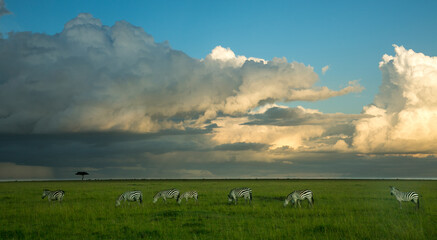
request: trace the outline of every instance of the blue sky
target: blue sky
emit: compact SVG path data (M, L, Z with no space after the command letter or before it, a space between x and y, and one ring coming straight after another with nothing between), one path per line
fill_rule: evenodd
M437 19L435 12L437 3L433 1L369 1L362 2L346 1L155 1L64 1L18 1L6 1L6 6L14 14L4 16L0 21L0 30L4 33L11 31L28 31L54 34L63 30L63 24L83 12L90 13L104 24L111 26L117 21L124 20L141 27L155 38L156 42L169 41L172 48L180 50L195 58L204 58L216 46L230 47L237 55L251 56L266 59L277 57L285 57L290 61L297 61L314 67L320 78L318 85L338 89L349 81L357 80L366 88L363 92L330 99L320 102L300 102L288 103L293 106L301 105L331 113L337 112L360 113L363 106L371 103L381 82L381 74L378 68L378 64L383 54L394 52L392 44L401 45L432 56L437 55L436 33ZM325 75L321 75L321 68L327 65L331 66Z
M437 1L129 1L50 1L0 0L0 80L0 179L29 178L68 178L71 171L89 171L97 178L119 177L127 178L314 177L437 177L437 98L434 93L437 89L437 30Z

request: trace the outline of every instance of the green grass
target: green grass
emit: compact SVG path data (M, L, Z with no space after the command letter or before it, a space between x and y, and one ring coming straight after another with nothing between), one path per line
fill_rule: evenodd
M70 181L46 182L16 182L0 183L0 239L286 239L437 239L437 181L336 180L213 180L169 181ZM193 199L179 206L174 199L165 204L161 200L155 204L151 203L155 192L174 187L182 191L197 190L199 194L199 204L195 205ZM305 201L300 210L290 206L282 208L283 200L291 191L310 188L314 192L315 206L310 210ZM398 203L388 190L390 185L396 186L402 191L414 190L421 195L421 208L416 210L413 203L403 203L403 208L399 209ZM246 205L241 198L237 206L227 204L227 194L233 187L252 187L254 200L252 205ZM141 190L145 199L141 206L135 203L116 208L115 200L121 193L130 190ZM53 190L62 189L66 192L63 204L49 202L45 199L41 199L42 190L46 188Z

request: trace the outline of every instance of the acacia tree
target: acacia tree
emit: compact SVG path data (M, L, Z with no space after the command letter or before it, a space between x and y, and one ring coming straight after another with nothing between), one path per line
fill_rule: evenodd
M81 175L82 176L82 180L83 180L85 175L89 175L89 173L85 172L78 172L74 175Z

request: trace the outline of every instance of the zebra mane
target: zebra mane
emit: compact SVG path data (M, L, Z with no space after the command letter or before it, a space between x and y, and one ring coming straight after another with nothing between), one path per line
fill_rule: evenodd
M157 198L161 196L162 192L163 191L156 193L154 196L154 198Z
M126 193L122 193L118 198L118 201L120 201L124 198L124 194Z

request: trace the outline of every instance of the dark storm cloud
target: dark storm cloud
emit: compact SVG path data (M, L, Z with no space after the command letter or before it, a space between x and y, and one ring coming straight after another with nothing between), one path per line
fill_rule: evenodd
M83 170L90 173L89 178L241 178L249 177L268 178L327 178L350 177L373 177L377 178L394 177L435 177L435 169L436 159L431 157L415 159L411 165L412 158L407 156L386 156L382 154L370 157L366 156L357 156L352 153L293 153L288 149L267 150L268 146L260 144L249 144L245 143L220 145L212 149L203 134L188 135L184 134L174 135L150 135L102 134L90 133L74 135L51 135L41 136L33 135L11 136L1 135L0 140L0 155L3 161L0 165L7 172L2 172L1 178L45 178L74 179L76 171ZM272 158L276 159L268 162L264 161Z
M98 167L104 165L122 165L126 163L121 159L145 159L141 156L146 153L155 154L160 154L177 151L198 151L209 147L201 139L205 137L201 134L197 133L190 134L186 132L182 134L177 134L173 133L149 134L109 133L45 134L24 134L20 135L14 134L4 134L0 135L0 156L4 159L21 164L37 164L43 166L81 166Z
M223 151L238 151L255 150L253 151L267 150L269 146L265 144L257 143L251 143L239 142L241 143L225 144L219 145L215 147L214 146L214 150Z
M371 116L359 114L345 114L341 113L329 114L319 112L312 110L308 110L300 107L294 108L290 108L272 107L263 113L255 114L250 116L249 121L244 125L265 125L288 126L310 125L347 124L352 124L352 121L364 118Z

